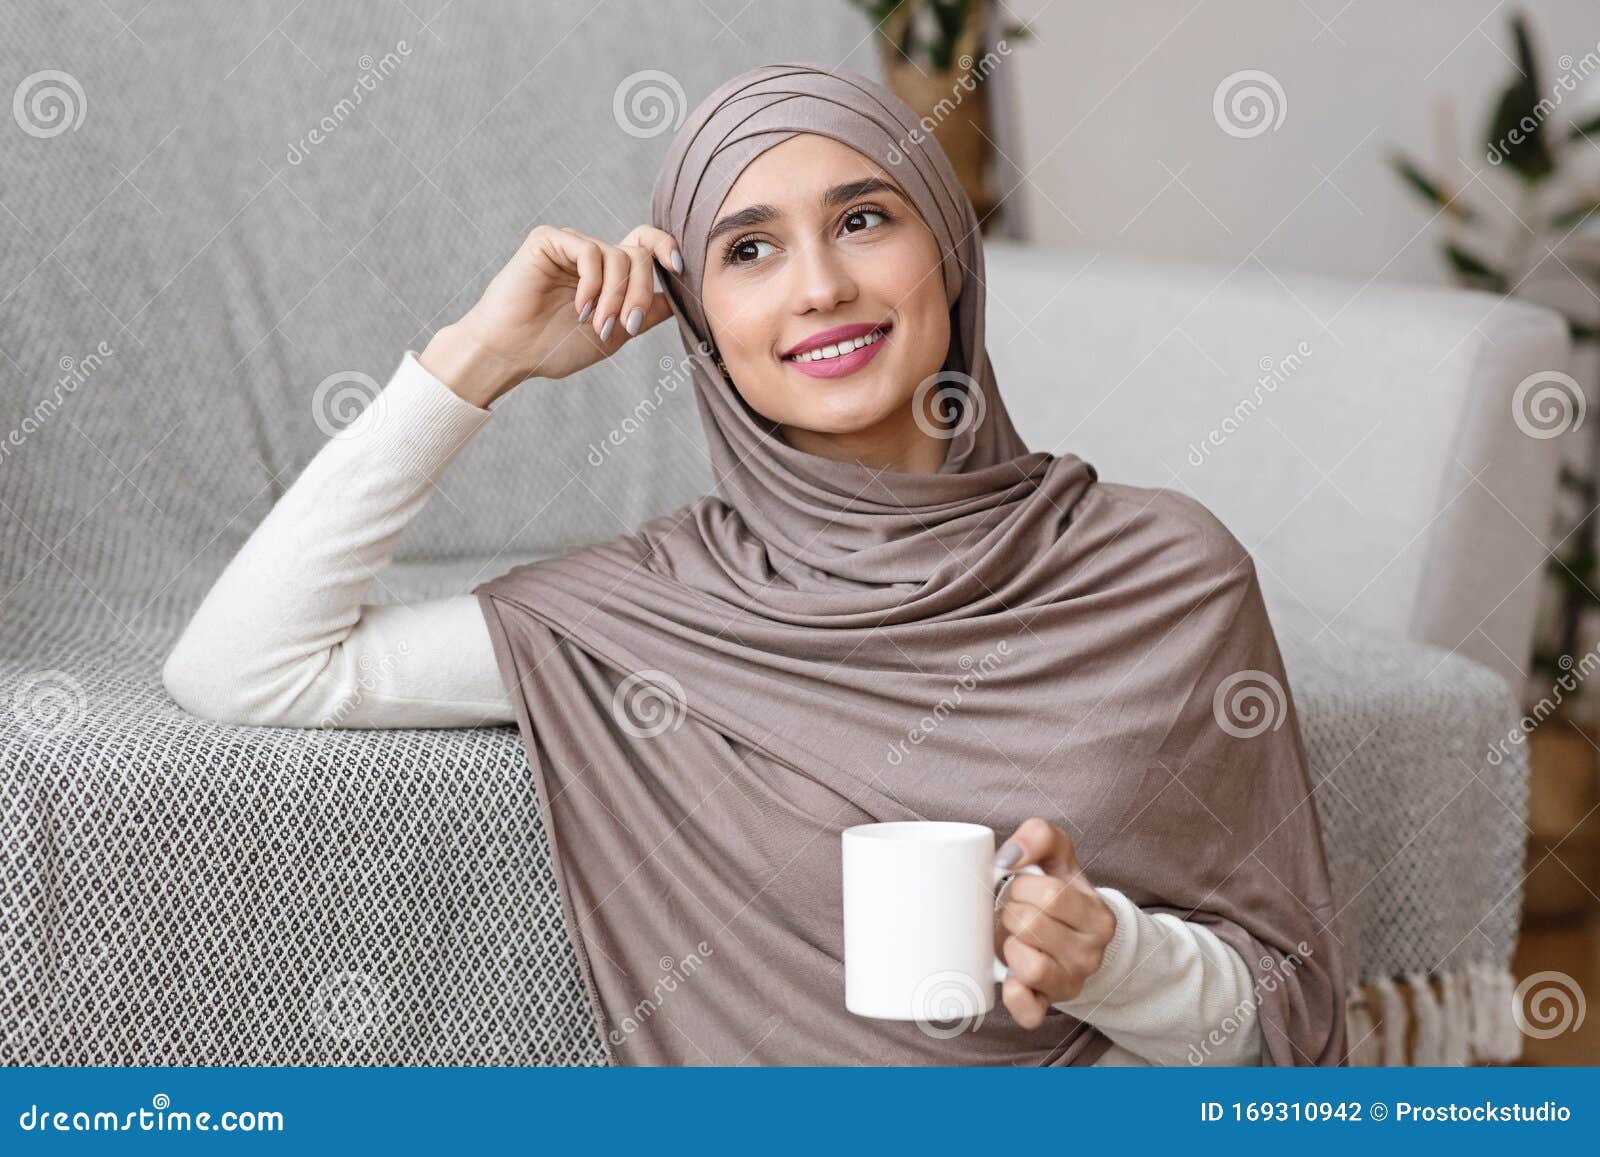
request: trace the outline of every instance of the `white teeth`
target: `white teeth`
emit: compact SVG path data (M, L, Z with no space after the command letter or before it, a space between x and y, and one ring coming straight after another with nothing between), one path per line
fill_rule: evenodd
M876 343L883 335L882 330L875 330L861 337L834 345L825 346L819 349L800 354L788 359L795 362L805 362L831 359L851 352L864 346Z

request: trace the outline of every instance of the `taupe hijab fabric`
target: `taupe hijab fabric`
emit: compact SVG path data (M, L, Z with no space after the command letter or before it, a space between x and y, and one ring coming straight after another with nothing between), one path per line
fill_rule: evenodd
M1249 557L1205 507L1175 492L1109 484L1079 456L1028 450L1009 419L984 347L984 257L973 209L940 149L901 100L868 79L803 63L756 67L712 92L678 131L653 194L652 221L681 242L685 273L658 267L672 297L717 478L715 492L624 535L516 568L476 587L538 787L568 924L609 1059L618 1064L1092 1064L1111 1042L1094 1026L1054 1010L1040 1029L1022 1029L1002 1004L955 1036L847 1013L843 991L840 831L860 822L918 819L978 821L1004 835L1035 813L1069 832L1090 882L1117 887L1143 907L1205 924L1240 953L1253 975L1268 1064L1343 1064L1343 976L1326 865L1294 703ZM949 457L938 474L879 472L790 449L717 370L699 301L708 227L741 170L761 152L803 131L836 137L878 163L903 187L939 241L951 316Z

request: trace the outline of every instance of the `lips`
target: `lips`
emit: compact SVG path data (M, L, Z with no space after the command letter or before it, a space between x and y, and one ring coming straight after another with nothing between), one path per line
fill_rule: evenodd
M866 336L876 331L888 332L892 327L887 321L878 323L857 323L833 327L816 333L784 352L780 357L784 360L791 360L799 355Z
M857 373L874 361L892 339L890 326L869 330L867 335L852 339L839 339L839 346L822 346L824 353L831 348L835 352L830 356L814 353L786 359L781 363L788 369L814 379L839 379Z

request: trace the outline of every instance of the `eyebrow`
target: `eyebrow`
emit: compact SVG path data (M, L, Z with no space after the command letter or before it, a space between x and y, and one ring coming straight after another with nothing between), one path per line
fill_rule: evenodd
M892 183L881 178L871 177L836 185L825 192L820 200L824 207L835 207L875 193L887 193L905 197L900 189ZM707 240L708 245L724 234L761 224L782 217L781 211L771 204L762 203L752 205L721 218L708 233Z

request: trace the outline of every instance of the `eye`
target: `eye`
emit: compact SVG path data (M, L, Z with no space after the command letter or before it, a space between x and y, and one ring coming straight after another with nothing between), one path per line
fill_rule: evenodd
M728 245L724 252L724 264L730 265L745 264L750 264L759 259L759 254L746 259L743 252L748 248L771 243L752 236L745 236L737 239Z
M874 217L882 218L886 222L892 219L889 213L880 209L866 206L859 206L849 211L845 216L844 221L848 223L859 218ZM846 230L850 232L858 232L862 230Z

